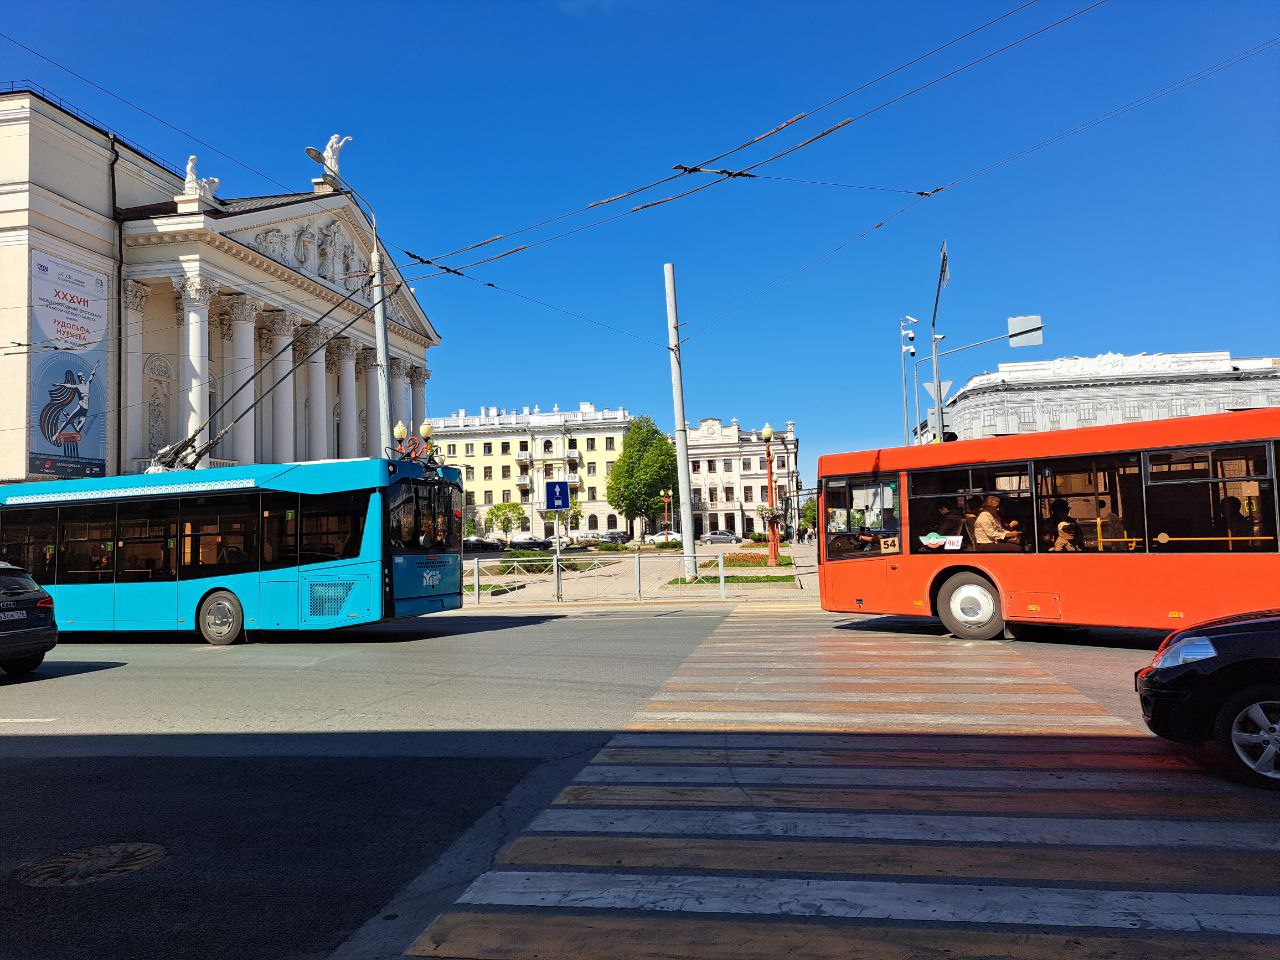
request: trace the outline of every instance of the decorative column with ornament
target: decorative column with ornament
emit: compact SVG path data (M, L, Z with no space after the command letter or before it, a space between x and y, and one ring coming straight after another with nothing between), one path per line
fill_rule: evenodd
M767 465L768 503L767 525L768 551L768 567L778 567L779 550L778 513L776 501L776 488L774 482L771 442L775 432L767 422L761 432L765 445L765 454Z

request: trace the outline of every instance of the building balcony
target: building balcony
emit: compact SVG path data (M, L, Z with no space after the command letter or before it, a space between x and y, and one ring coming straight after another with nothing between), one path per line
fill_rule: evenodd
M515 456L517 464L528 464L532 463L532 454L528 451L518 451Z
M580 486L580 476L576 473L569 473L566 479L570 486L575 487Z
M522 473L515 478L517 486L523 489L527 489L530 487L532 478L530 474L526 473Z

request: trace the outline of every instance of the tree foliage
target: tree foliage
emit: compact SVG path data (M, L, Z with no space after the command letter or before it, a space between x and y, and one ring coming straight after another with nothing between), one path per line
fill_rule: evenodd
M810 530L817 530L818 524L817 501L815 497L811 496L805 499L801 505L800 518L800 525Z
M660 490L669 489L673 492L672 511L678 509L678 477L675 447L649 417L637 417L631 421L624 439L622 452L607 483L607 501L630 522L641 516L651 519L662 514L663 506L659 496Z
M496 503L490 507L485 515L486 525L492 530L499 530L508 535L513 528L519 531L526 516L524 508L521 504L512 502Z

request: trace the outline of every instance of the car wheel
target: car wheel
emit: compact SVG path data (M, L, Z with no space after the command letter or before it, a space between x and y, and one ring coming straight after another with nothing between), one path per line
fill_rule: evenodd
M1001 635L1005 628L999 593L993 584L984 576L967 571L953 575L944 582L938 595L937 614L951 633L960 639L989 640Z
M237 643L245 637L243 612L237 597L228 591L219 590L212 593L201 603L197 616L198 631L204 640L212 645L221 646Z
M1228 699L1218 711L1214 725L1214 740L1225 755L1232 770L1240 779L1257 786L1280 790L1280 685L1265 684L1244 689Z
M44 652L24 657L0 661L0 670L7 674L18 676L28 674L39 668L45 659Z

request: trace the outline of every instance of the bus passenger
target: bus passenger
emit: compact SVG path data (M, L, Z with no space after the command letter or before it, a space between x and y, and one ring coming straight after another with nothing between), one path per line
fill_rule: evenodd
M1058 522L1057 529L1057 535L1054 545L1050 548L1050 552L1081 552L1078 537L1078 531L1075 524L1068 520Z
M998 495L991 494L984 499L982 509L975 521L974 528L977 550L985 552L1021 552L1021 532L1014 528L1012 524L1006 524L1000 514L1001 500Z

